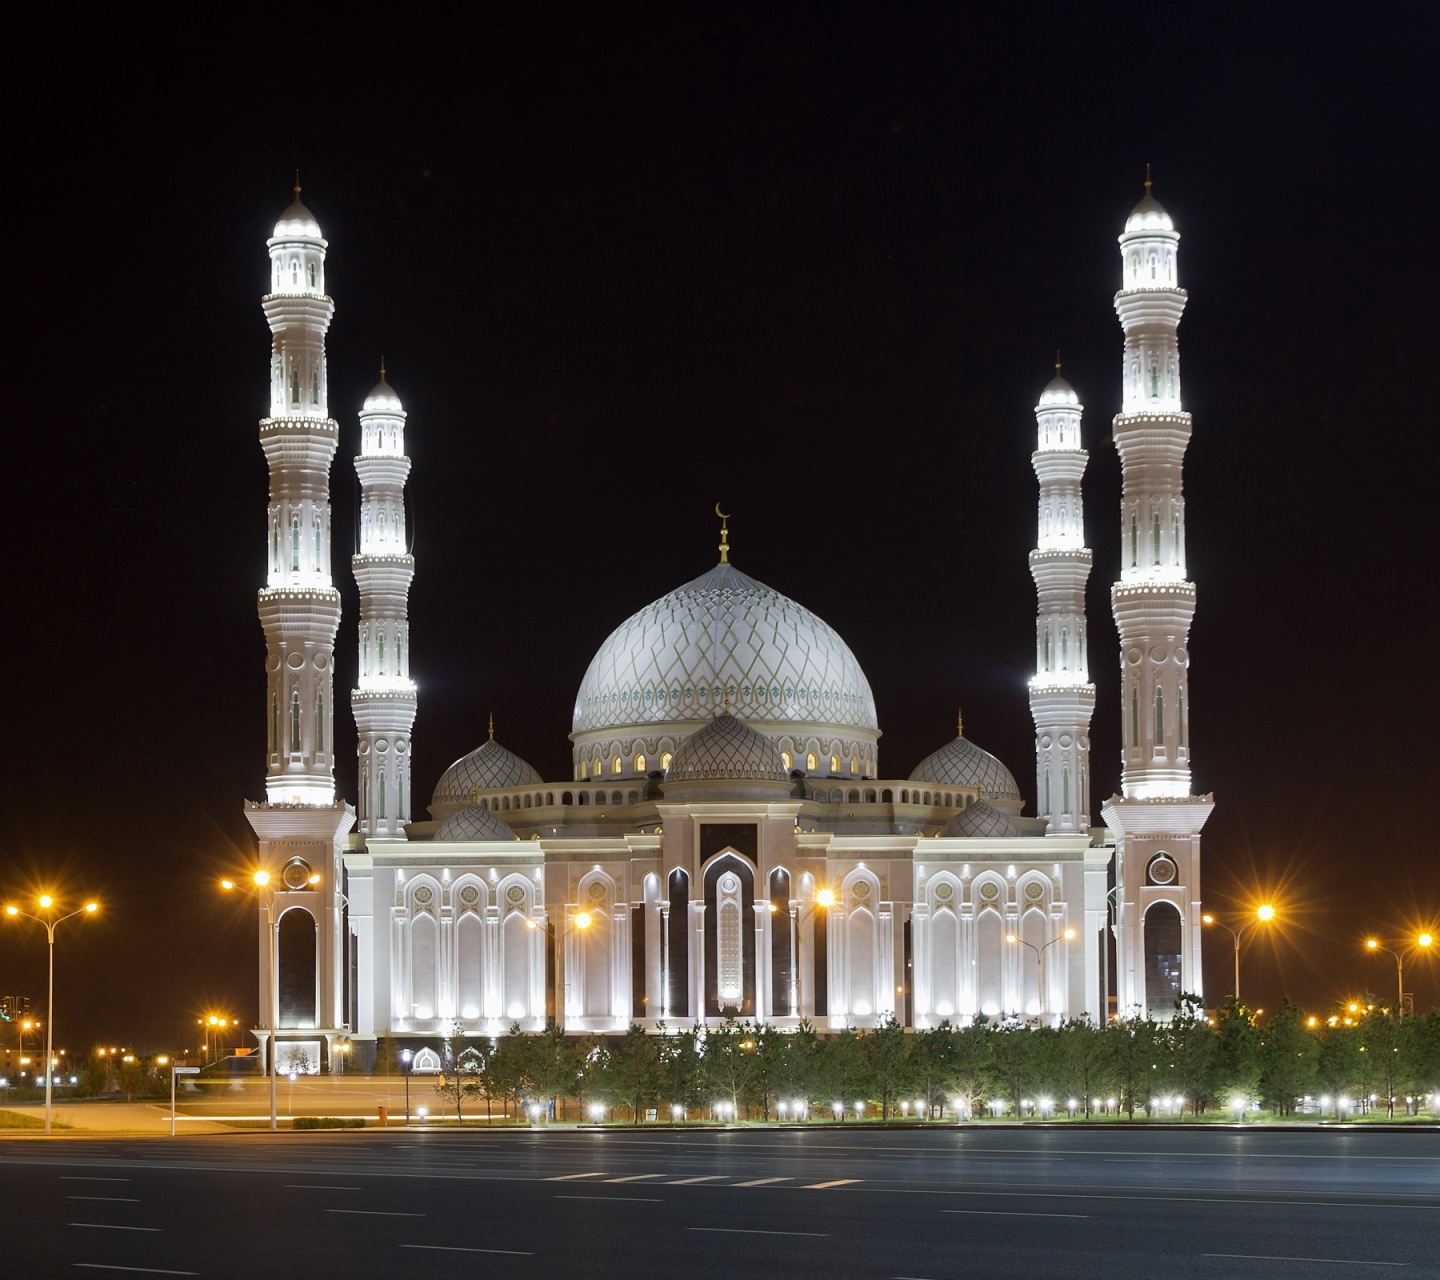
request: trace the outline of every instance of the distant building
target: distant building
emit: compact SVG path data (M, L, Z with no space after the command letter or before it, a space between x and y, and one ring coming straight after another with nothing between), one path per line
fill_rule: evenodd
M676 1029L735 1016L788 1027L869 1028L890 1017L917 1028L1013 1015L1042 1020L1107 1016L1112 937L1119 1012L1169 1016L1181 990L1200 994L1200 834L1212 800L1191 795L1187 639L1196 591L1185 575L1182 463L1191 425L1181 406L1176 332L1187 295L1177 286L1177 232L1148 186L1122 232L1123 285L1114 302L1125 332L1124 402L1113 428L1124 471L1122 563L1112 593L1122 664L1123 792L1101 805L1105 828L1091 827L1089 729L1094 703L1083 597L1092 557L1084 541L1079 397L1057 371L1036 405L1039 540L1029 559L1038 594L1036 669L1029 693L1036 734L1036 817L1027 817L1014 775L962 731L901 777L881 770L879 721L867 678L842 638L811 611L732 566L723 520L718 564L622 621L592 660L574 701L571 778L548 781L491 737L445 770L417 820L409 754L417 699L406 610L414 566L405 535L406 412L383 375L360 411L358 686L350 695L359 736L359 807L335 798L333 655L342 609L331 575L329 473L341 431L328 412L324 340L334 305L323 289L327 242L297 193L268 242L273 276L263 304L273 335L269 414L259 428L271 475L267 583L258 598L267 649L267 800L246 806L272 879L281 1053L321 1056L342 1036L361 1050L381 1038L541 1030L554 1020L573 1032ZM261 909L260 1008L270 1009L272 941Z

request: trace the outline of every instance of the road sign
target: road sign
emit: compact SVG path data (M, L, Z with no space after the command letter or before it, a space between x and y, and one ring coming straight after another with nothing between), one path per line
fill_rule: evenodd
M197 1067L175 1067L173 1069L175 1074L184 1075L198 1075L202 1069Z

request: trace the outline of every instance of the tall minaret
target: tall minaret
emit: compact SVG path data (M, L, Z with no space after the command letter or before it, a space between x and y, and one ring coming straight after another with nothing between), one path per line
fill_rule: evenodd
M270 803L329 805L335 800L333 741L333 648L340 618L340 595L331 582L329 468L338 444L338 424L328 416L324 341L335 306L323 290L327 244L313 215L300 201L297 181L294 201L280 218L268 243L272 289L261 301L273 336L270 381L270 415L260 423L260 439L270 470L267 586L259 592L258 609L267 644L267 797Z
M1122 412L1115 418L1113 434L1123 471L1121 570L1111 594L1120 643L1122 702L1122 792L1104 806L1104 818L1116 839L1120 1011L1168 1016L1176 990L1200 995L1199 832L1214 805L1209 797L1191 797L1188 668L1188 634L1195 607L1195 586L1186 579L1182 470L1192 422L1181 406L1177 329L1188 297L1177 281L1178 234L1167 211L1154 199L1147 174L1144 199L1131 211L1120 239L1124 276L1114 304L1125 334Z
M1061 376L1058 360L1055 376L1045 388L1035 409L1039 444L1031 459L1040 486L1037 548L1029 557L1037 592L1037 672L1030 682L1030 706L1036 730L1037 815L1047 820L1047 833L1077 833L1089 830L1089 730L1096 692L1088 677L1088 649L1084 595L1093 555L1084 544L1082 481L1088 458L1079 438L1083 408L1074 389Z
M411 819L411 734L417 706L416 688L409 676L408 594L415 566L407 544L404 490L410 467L404 440L405 413L398 397L386 381L382 363L380 383L366 397L360 416L363 446L354 463L361 483L360 550L351 560L360 595L358 688L351 695L358 736L359 830L369 839L405 839L404 827Z

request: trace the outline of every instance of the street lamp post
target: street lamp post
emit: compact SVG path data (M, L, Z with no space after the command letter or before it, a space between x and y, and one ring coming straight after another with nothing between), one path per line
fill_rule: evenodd
M1275 908L1269 904L1262 904L1254 913L1254 918L1245 922L1236 930L1209 913L1202 916L1203 923L1210 925L1217 925L1231 934L1233 942L1234 966L1234 998L1238 1004L1240 1000L1240 960L1241 942L1245 934L1258 923L1267 923L1273 920L1276 914Z
M411 1050L407 1049L401 1051L402 1073L404 1077L405 1095L405 1123L408 1127L410 1121L410 1079L412 1056Z
M1076 930L1068 927L1060 935L1037 947L1015 934L1007 934L1007 941L1012 944L1018 944L1027 947L1037 955L1037 982L1039 989L1040 1016L1043 1018L1046 1014L1047 992L1044 979L1044 968L1045 952L1052 946L1059 942L1072 940L1076 935Z
M1419 934L1412 942L1397 943L1398 951L1383 945L1375 938L1367 939L1366 946L1372 953L1383 951L1395 958L1397 966L1397 1015L1403 1013L1405 1005L1403 971L1404 955L1411 949L1430 949L1434 943L1434 937L1427 932Z
M803 1009L803 933L797 906L797 911L794 917L793 942L793 963L795 979L794 1006L797 1023L804 1018ZM813 923L816 910L828 910L836 901L834 891L828 888L821 888L814 893L810 916L812 923L812 960L814 948L813 943L814 936Z
M28 919L39 923L46 929L48 944L48 995L45 1034L45 1134L50 1135L52 1128L53 1039L54 1003L54 953L55 931L59 924L75 916L93 914L98 910L98 903L90 902L59 918L32 915L11 904L5 908L7 916ZM53 910L56 901L50 894L42 894L37 901L41 909L48 912Z
M582 911L575 915L570 926L557 933L552 922L546 921L546 937L557 968L561 959L560 948L566 938L576 931L583 931L589 928L592 922L592 916L587 912ZM564 981L562 985L558 1024L563 1030L568 1014L568 999L570 967L567 963L564 967ZM526 926L532 930L540 926L534 919L526 917Z
M270 887L270 873L261 868L255 871L251 878L254 888L250 890L265 910L270 959L269 1022L269 1093L270 1129L278 1132L277 1077L278 1035L278 938L274 913L274 891ZM237 882L227 879L221 881L222 888L228 892L241 887Z

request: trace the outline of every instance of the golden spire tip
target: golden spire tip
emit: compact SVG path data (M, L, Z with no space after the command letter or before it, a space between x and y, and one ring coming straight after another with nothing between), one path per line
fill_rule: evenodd
M495 737L495 728L493 711L489 715L488 730L489 740L493 741Z
M957 737L963 737L963 711L957 708Z
M382 353L380 360L380 379L382 383L386 381L386 366L384 357Z
M1151 166L1149 162L1146 163L1146 176L1144 184L1147 197L1151 195L1152 182L1151 171Z
M299 169L295 170L294 184L292 189L295 198L298 202L301 194L301 189Z
M1062 365L1059 348L1057 348L1054 367L1056 375L1059 376L1062 369Z
M721 564L729 564L728 555L730 548L728 541L728 520L730 516L722 511L718 501L714 508L716 516L720 518L722 523L719 548Z

